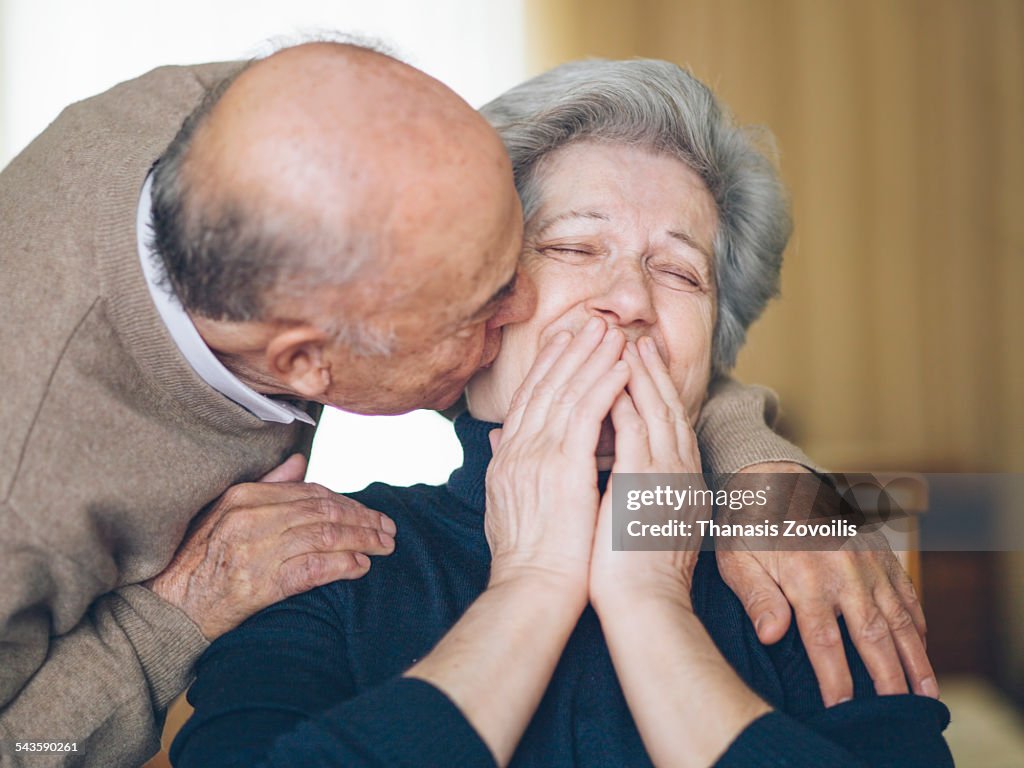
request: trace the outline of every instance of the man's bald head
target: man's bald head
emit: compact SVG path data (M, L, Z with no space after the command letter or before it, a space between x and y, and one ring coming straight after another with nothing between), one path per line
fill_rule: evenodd
M505 209L512 176L501 144L495 133L463 100L435 79L384 54L351 44L311 43L284 50L244 68L189 119L157 167L154 183L154 216L157 246L164 258L171 283L188 311L210 319L240 321L263 319L291 294L310 290L314 285L341 286L360 274L352 289L363 297L379 292L385 275L391 283L375 306L385 306L415 286L400 275L434 269L445 248L430 241L438 233L450 239L466 220L471 225L488 207ZM345 328L345 318L332 317L333 326ZM378 277L363 277L369 263Z

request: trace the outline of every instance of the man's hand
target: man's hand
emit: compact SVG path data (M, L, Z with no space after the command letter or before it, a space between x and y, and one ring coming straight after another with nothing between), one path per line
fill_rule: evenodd
M183 610L212 641L261 609L290 596L339 579L354 579L365 575L371 565L367 555L384 555L393 552L396 527L391 519L321 486L302 482L307 464L302 456L295 454L257 482L232 486L193 525L167 569L145 584L157 595Z
M797 625L820 686L826 707L853 697L852 682L837 621L839 615L844 616L849 633L880 695L907 693L907 679L913 693L938 698L937 681L925 651L926 626L923 612L909 577L879 533L859 533L860 547L854 550L822 551L745 551L717 548L719 572L743 603L762 643L772 644L784 637L791 620L790 603L796 614ZM767 473L804 472L804 468L787 462L753 466L743 472ZM838 496L826 484L821 491L835 496L835 507L839 508ZM865 546L865 536L879 537Z

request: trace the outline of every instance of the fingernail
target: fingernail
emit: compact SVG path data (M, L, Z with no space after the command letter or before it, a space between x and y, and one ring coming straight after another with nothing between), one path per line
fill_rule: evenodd
M382 515L381 518L381 527L384 532L393 535L397 532L397 527L393 520L386 516Z
M924 694L925 695L932 698L938 699L940 695L936 677L929 677L921 681L921 689Z
M852 696L848 696L842 698L835 702L833 706L841 704L848 702L852 700Z
M363 567L367 567L371 564L368 556L362 553L355 553L354 557L356 561L359 565Z
M585 325L583 331L590 335L595 335L607 327L605 322L601 319L593 316Z
M758 616L755 622L755 633L760 634L763 626L772 621L774 621L775 617L774 613L769 611Z
M562 344L568 342L572 337L572 333L567 330L561 330L554 335L551 340L551 344Z

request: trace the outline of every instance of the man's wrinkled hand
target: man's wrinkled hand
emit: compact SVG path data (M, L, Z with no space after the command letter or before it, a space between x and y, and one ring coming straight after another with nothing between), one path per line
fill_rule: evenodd
M843 615L850 636L880 695L908 693L908 681L911 692L937 698L939 693L936 679L925 649L926 623L912 582L880 533L863 533L842 550L808 551L717 549L717 560L722 577L743 603L761 641L767 645L781 640L790 626L792 605L800 635L819 683L826 707L853 697L852 680L843 645L837 616ZM749 468L755 473L805 471L797 465L775 464ZM826 485L822 489L834 496L838 508L838 495Z
M306 459L296 454L256 482L232 486L195 522L168 567L145 585L159 596L184 611L212 641L263 608L288 597L336 580L360 578L370 569L369 555L387 555L393 551L396 526L390 518L317 484L303 483Z

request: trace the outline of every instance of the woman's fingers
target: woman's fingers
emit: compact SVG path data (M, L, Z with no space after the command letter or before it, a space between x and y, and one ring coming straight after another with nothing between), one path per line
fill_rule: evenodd
M503 431L501 428L496 428L491 430L488 434L492 455L496 453L501 443Z
M663 400L679 415L675 422L680 448L691 447L694 443L693 426L690 422L685 406L681 402L676 384L672 379L667 367L652 339L648 337L644 337L638 340L637 348Z
M506 437L515 434L522 420L522 415L536 385L559 359L563 352L573 338L572 334L568 331L559 331L540 352L523 382L513 397L508 414L503 424L503 433Z
M603 341L609 329L607 322L600 317L591 317L578 332L569 347L556 361L542 380L542 384L546 383L555 388L567 382Z
M614 472L641 472L649 469L652 462L652 457L646 424L634 404L633 399L623 392L616 398L611 410L611 416L615 432L615 459Z
M568 343L546 352L544 364L535 367L517 396L515 411L517 420L511 427L507 420L501 434L492 434L492 446L498 448L488 470L485 534L492 553L492 576L539 568L585 582L592 549L599 498L596 486L596 450L602 421L616 396L624 390L629 375L628 366L619 359L625 340L620 329L609 330L603 319L595 318Z
M598 446L602 423L606 414L613 410L616 399L625 396L624 390L630 375L628 364L622 361L615 361L610 368L596 381L576 404L566 426L564 444L567 451L581 455L593 456Z
M600 344L572 371L562 380L553 379L551 384L553 392L549 409L549 418L570 417L575 420L581 415L588 415L589 411L579 411L581 405L593 389L598 386L620 359L625 341L625 336L618 328L612 328L606 332ZM598 421L604 418L611 406L610 398L606 407L597 417ZM624 364L623 369L628 373L628 366ZM552 376L556 376L556 371L552 369Z
M628 388L637 412L646 425L650 453L654 456L669 458L680 455L680 446L675 422L680 417L661 394L646 365L639 355L636 344L628 343L623 358L630 364L631 374Z
M582 398L600 375L608 371L618 358L625 339L619 329L609 331L606 322L599 318L592 318L576 336L541 379L534 385L523 412L518 430L533 434L539 433L547 428L555 426L564 434L566 420L571 412L572 406ZM552 423L552 415L557 416L556 425ZM592 358L596 358L592 365L588 365Z
M665 362L658 351L655 342L649 337L641 337L637 342L637 349L649 372L658 390L666 403L678 407L685 417L685 412L680 401L676 384L672 379Z
M616 397L623 391L629 378L629 366L619 359L625 342L625 336L618 328L612 328L607 331L602 341L592 353L560 387L555 396L548 413L548 426L565 436L563 444L567 451L592 456L597 448L602 423Z

